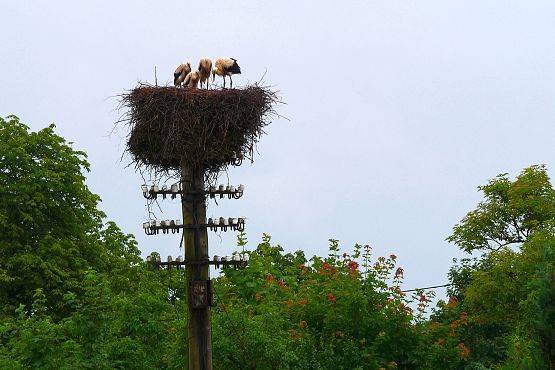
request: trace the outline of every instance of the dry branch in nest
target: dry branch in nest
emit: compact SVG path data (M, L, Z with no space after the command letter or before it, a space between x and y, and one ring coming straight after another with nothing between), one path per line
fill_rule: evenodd
M183 164L215 174L228 167L235 153L252 159L253 149L263 133L264 127L269 124L271 117L275 114L274 105L277 101L276 93L267 88L255 85L240 89L224 89L210 90L140 85L122 96L122 105L128 109L125 119L131 128L126 147L137 166L158 172L172 173L179 170Z

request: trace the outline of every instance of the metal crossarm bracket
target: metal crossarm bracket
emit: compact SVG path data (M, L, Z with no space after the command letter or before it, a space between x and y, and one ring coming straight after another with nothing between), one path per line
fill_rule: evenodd
M238 187L219 185L218 187L210 186L208 190L192 191L184 191L180 189L179 184L174 184L169 188L165 185L161 188L156 185L151 186L149 190L148 185L142 185L141 188L143 195L146 199L156 199L159 194L164 200L169 195L173 200L179 195L189 198L189 197L199 195L208 196L213 199L218 196L221 199L227 196L228 199L238 199L242 197L244 192L245 187L241 183Z
M175 267L177 269L188 266L195 266L212 265L218 268L231 266L236 268L241 267L247 267L249 259L248 254L240 255L237 254L230 257L224 257L214 256L213 260L206 259L196 260L181 260L181 257L173 261L170 256L167 262L164 262L159 259L153 261L149 255L147 258L147 262L156 268L164 268L171 269Z
M179 233L181 229L205 229L207 228L213 231L226 231L230 230L235 231L244 231L245 225L245 218L227 218L220 217L219 219L215 218L216 219L209 218L208 223L204 224L188 224L186 225L182 224L180 220L168 220L147 222L143 223L143 229L147 235L158 235L161 230L163 234L175 233Z

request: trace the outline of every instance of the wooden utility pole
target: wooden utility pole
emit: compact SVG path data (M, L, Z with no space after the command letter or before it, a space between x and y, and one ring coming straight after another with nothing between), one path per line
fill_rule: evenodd
M148 221L142 224L147 235L152 235L175 233L183 230L183 240L185 252L185 261L179 257L174 261L169 255L167 262L162 262L159 255L152 261L151 256L147 257L147 261L157 268L165 267L169 269L173 267L186 269L186 296L188 311L188 370L212 370L211 317L211 307L213 303L213 292L209 272L209 266L213 265L217 268L232 267L237 268L247 266L249 258L247 253L239 254L235 253L231 258L214 256L213 261L208 258L208 229L215 231L244 231L245 218L228 218L206 219L206 198L216 198L240 199L243 195L244 185L237 187L220 184L218 188L211 186L207 189L204 184L205 172L203 168L193 167L184 162L180 165L181 173L181 184L173 184L169 189L165 184L161 189L155 184L149 190L146 184L141 186L145 198L153 200L160 194L164 200L168 196L174 199L181 194L183 223L179 220ZM234 161L238 166L241 162Z
M188 358L189 370L212 370L211 319L210 301L212 296L209 272L208 239L206 227L197 227L183 230L183 236L186 261L206 261L206 264L191 264L186 267L188 318ZM204 170L197 168L191 168L183 162L181 174L183 225L206 225L206 200L205 195L200 193L204 190Z

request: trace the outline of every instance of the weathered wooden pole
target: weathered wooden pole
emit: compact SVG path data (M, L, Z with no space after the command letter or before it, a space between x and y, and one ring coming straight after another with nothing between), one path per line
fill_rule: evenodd
M212 370L211 321L210 301L211 295L211 288L208 264L191 264L186 267L188 318L188 362L189 370ZM183 162L181 169L182 203L183 221L184 225L206 225L206 204L204 194L199 194L204 188L204 171L200 168L192 168ZM208 237L206 227L190 229L185 228L183 232L185 255L185 261L208 261Z

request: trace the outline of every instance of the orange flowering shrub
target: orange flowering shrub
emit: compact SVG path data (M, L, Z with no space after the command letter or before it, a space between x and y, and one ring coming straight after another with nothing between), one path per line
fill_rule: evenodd
M428 292L422 292L416 296L406 296L400 289L405 271L396 264L397 258L394 254L372 262L371 247L356 245L352 253L340 252L337 240L331 240L329 257L307 259L302 252L286 253L278 246L271 246L269 236L264 236L263 241L250 255L249 265L243 269L224 269L223 274L216 280L217 297L226 301L226 314L214 312L214 353L218 353L218 367L234 367L233 363L256 359L259 366L281 368L330 368L347 369L362 368L375 369L382 367L387 369L412 367L418 357L417 351L431 347L418 344L424 339L422 318L414 314L411 306L423 308L417 314L422 314L432 300ZM341 358L341 366L335 360ZM455 351L453 357L460 359Z

